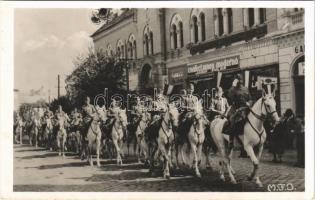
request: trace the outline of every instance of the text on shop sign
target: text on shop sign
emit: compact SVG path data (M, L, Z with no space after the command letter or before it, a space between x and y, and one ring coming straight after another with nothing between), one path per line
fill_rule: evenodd
M233 56L235 57L231 57L214 61L204 62L206 63L195 64L188 66L188 73L191 74L198 74L209 73L217 71L222 71L231 68L239 66L239 56Z

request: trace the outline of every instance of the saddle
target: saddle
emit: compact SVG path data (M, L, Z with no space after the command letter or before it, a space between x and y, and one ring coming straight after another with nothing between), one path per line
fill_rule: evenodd
M162 118L156 121L152 124L151 124L144 130L145 138L146 141L154 141L158 138L159 130L161 126L163 118L162 120Z
M244 126L247 120L247 115L249 114L250 110L248 107L242 107L238 109L228 118L223 127L223 131L222 132L228 135L233 135L231 134L238 136L243 134Z
M184 116L178 128L177 134L178 136L177 141L179 144L183 144L188 141L188 135L190 127L193 125L193 119L192 117Z

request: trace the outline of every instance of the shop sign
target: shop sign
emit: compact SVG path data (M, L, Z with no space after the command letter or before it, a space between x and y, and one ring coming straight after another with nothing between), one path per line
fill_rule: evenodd
M173 84L184 83L187 77L187 67L185 66L179 66L181 67L177 67L168 69L169 81L170 84Z
M232 56L234 57L230 57L218 60L210 61L196 64L188 65L188 75L191 76L207 74L210 74L217 71L223 71L228 69L237 68L239 67L240 57L238 56Z
M300 76L304 76L305 74L305 62L301 62L299 63L298 64L298 75Z

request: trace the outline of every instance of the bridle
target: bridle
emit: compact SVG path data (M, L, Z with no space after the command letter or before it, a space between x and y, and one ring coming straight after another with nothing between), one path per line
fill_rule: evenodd
M270 109L266 109L269 107L267 106L266 105L265 100L267 99L263 98L262 97L261 104L261 111L262 113L263 105L265 109L267 114L266 115L262 114L260 115L256 113L249 107L250 112L252 113L254 117L263 122L267 119L268 116L272 116L273 114L277 112L276 110L272 111ZM250 121L248 117L246 118L252 129L258 134L259 138L259 145L261 142L261 138L262 134L266 131L265 130L263 127L261 131L258 131Z
M250 112L254 115L253 116L260 120L264 122L267 119L268 115L271 116L278 111L275 111L277 110L271 111L269 107L269 110L268 107L265 102L267 100L264 98L262 98L261 103L261 112L264 106L265 109L267 114L266 115L262 114L260 115L256 113L249 107Z

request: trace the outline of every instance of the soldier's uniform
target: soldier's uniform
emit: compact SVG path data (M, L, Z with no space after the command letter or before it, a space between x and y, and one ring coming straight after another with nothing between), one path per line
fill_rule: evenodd
M230 141L229 145L232 149L234 141L234 136L243 132L244 124L245 126L246 119L249 109L248 105L246 104L252 100L251 96L248 89L242 85L240 84L240 85L231 87L228 92L228 98L230 102L230 104L234 107L235 111L231 116L229 120L230 122L230 126L227 132L230 136Z
M218 113L216 114L224 115L229 106L227 99L223 97L216 96L216 97L212 99L211 105L211 109L215 111L216 112Z
M93 105L89 104L85 104L82 108L82 112L83 122L81 134L82 134L82 139L85 140L86 138L87 132L90 125L93 119L93 115L96 111Z

